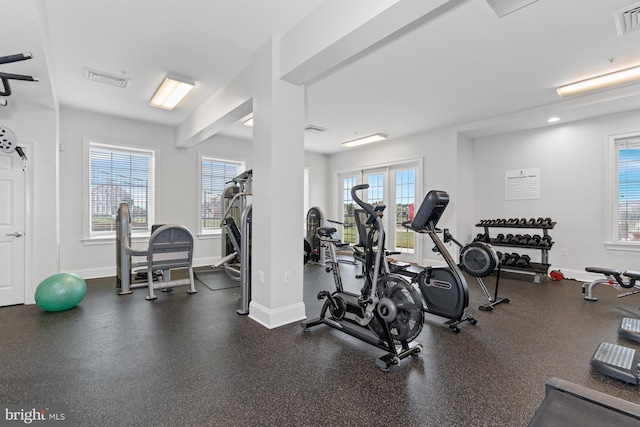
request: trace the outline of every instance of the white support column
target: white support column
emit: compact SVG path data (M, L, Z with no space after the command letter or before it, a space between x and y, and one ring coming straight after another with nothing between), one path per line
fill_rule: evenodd
M303 300L303 199L304 150L304 88L279 79L279 40L271 39L255 53L253 65L254 75L253 86L254 90L253 103L254 119L253 162L252 267L252 290L249 316L270 329L306 318Z

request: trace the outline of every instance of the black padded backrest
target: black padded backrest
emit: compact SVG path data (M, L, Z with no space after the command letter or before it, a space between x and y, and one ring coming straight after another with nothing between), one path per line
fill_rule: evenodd
M367 242L368 230L366 223L369 216L367 212L362 209L354 209L355 224L356 224L358 235L358 242L357 246L365 247Z
M241 249L241 234L239 229L236 223L232 217L223 218L223 222L227 228L228 234L232 244L235 250L239 253Z
M446 191L431 190L425 197L411 224L411 228L415 230L422 230L426 228L430 229L435 227L449 202L449 195Z

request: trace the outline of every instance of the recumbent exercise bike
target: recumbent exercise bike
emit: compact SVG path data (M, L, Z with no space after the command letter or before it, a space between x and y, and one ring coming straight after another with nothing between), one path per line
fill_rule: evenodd
M336 229L322 227L317 230L321 244L330 251L330 262L327 270L333 272L336 290L332 292L326 291L319 292L318 299L325 300L318 318L305 321L300 324L306 331L313 326L324 324L348 334L386 351L385 355L376 360L376 364L382 371L388 371L392 365L399 365L402 359L411 356L417 356L422 350L422 345L413 342L420 333L423 326L422 304L419 293L403 276L391 273L385 255L385 234L382 218L383 205L374 206L362 201L355 192L369 188L368 183L352 187L351 192L352 199L368 213L367 225L370 226L365 247L364 285L359 294L348 292L343 289L339 266L335 249L336 238L331 237Z

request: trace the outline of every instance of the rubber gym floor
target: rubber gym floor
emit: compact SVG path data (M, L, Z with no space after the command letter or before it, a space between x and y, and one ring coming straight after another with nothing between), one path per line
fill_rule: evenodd
M577 281L541 282L501 277L499 294L511 300L489 312L478 311L478 305L487 302L474 278L469 278L470 310L478 325L463 324L458 335L441 326L443 319L429 315L418 339L425 352L384 373L373 362L383 353L379 349L323 325L305 332L297 323L269 330L247 317L237 315L239 288L212 291L197 282L198 294L188 295L184 286L169 294L160 293L156 302L145 301L143 288L127 296L117 296L113 278L88 280L88 294L77 308L57 313L45 313L34 305L0 308L0 351L0 402L14 404L69 404L68 420L71 426L451 426L526 426L543 399L545 380L554 376L637 403L638 388L591 371L589 360L599 343L606 341L640 349L640 344L625 341L616 334L621 317L639 316L640 295L618 299L615 289L603 285L594 289L599 302L584 301ZM332 275L316 264L304 266L306 316L316 317L322 303L315 298L319 290L332 288ZM354 277L355 267L341 264L344 279ZM492 293L495 277L484 279ZM358 286L356 279L349 279L350 286ZM220 281L229 280L223 272Z

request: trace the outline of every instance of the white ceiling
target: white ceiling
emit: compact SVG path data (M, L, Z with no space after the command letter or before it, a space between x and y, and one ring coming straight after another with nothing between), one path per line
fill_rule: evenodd
M322 134L305 133L305 149L326 153L340 152L340 141L376 132L386 133L392 139L455 125L473 137L548 125L545 120L553 114L562 118L559 123L640 108L640 84L567 99L560 98L555 92L557 85L640 64L640 29L618 37L612 12L634 4L637 0L541 0L499 19L485 0L451 0L439 13L422 20L337 69L306 86L306 123L330 129ZM271 35L283 35L323 1L319 0L134 0L112 0L105 2L78 0L0 0L2 56L31 50L34 60L0 66L4 72L29 74L41 78L39 83L13 82L8 107L0 108L0 121L15 102L53 107L57 98L60 105L176 126L250 63L252 55ZM152 94L168 72L195 79L197 88L173 111L158 110L147 105ZM84 80L83 67L132 79L128 90ZM223 132L250 140L251 130L237 123Z

